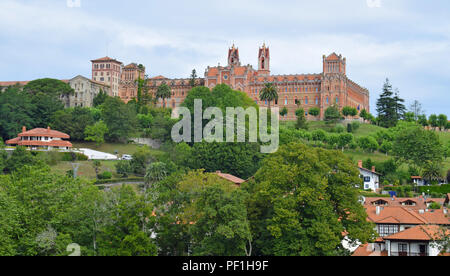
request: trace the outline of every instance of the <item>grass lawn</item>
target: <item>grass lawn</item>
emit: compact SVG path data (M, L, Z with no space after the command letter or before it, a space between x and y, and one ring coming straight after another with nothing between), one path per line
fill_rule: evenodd
M78 176L81 177L94 180L96 177L95 171L92 165L92 161L76 161L78 162L75 162L80 164L80 166L78 170ZM65 175L67 171L68 171L73 169L71 163L73 162L59 162L56 166L52 166L51 168L52 172L59 174ZM102 166L100 172L109 171L113 173L113 177L116 177L115 170L116 172L115 165L118 161L101 161Z

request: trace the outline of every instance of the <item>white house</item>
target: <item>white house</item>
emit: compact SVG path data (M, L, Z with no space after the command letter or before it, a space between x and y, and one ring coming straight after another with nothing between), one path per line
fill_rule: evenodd
M379 189L380 189L380 178L381 174L377 173L374 166L373 168L372 166L372 170L370 170L363 168L363 163L364 162L360 161L358 162L358 166L360 173L360 175L364 182L364 190L371 190L375 192Z
M449 234L449 231L436 225L420 225L384 238L386 242L386 249L388 253L388 256L439 256L443 248L437 241L442 240L444 236Z

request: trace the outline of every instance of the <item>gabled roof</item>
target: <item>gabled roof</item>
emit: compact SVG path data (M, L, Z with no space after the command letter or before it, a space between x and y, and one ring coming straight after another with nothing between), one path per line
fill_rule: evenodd
M331 54L327 57L326 56L326 60L331 61L335 60L339 60L340 58L340 56L339 56L334 52Z
M105 62L110 61L115 62L120 64L124 64L123 63L119 61L106 56L106 57L101 58L93 60L90 61L93 62Z
M216 174L220 177L233 183L237 185L239 185L245 182L247 182L246 181L230 174L225 174L219 171L217 171Z
M70 139L70 137L69 135L58 131L52 130L49 128L46 129L42 128L36 128L31 130L23 132L18 135L18 137L28 137L32 136L43 137L48 137L66 139Z
M420 217L417 213L417 215L410 211L405 208L397 206L393 207L389 206L381 208L380 214L376 214L377 207L373 206L369 206L365 209L368 215L368 220L378 224L408 224L413 225L426 224L427 222L424 218Z
M439 240L444 233L444 230L446 235L450 235L450 231L441 229L438 225L420 225L392 235L384 238L386 240L405 240L424 241L428 241Z

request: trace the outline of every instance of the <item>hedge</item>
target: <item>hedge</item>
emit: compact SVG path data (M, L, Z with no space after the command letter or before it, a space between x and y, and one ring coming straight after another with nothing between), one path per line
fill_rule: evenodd
M434 186L425 186L419 187L419 189L420 193L424 193L428 194L428 193L446 194L450 193L450 184L446 184L448 185ZM429 192L428 191L429 189Z
M97 185L106 184L111 184L125 182L143 182L146 180L142 177L135 177L133 178L126 178L112 179L108 179L98 180L93 184Z

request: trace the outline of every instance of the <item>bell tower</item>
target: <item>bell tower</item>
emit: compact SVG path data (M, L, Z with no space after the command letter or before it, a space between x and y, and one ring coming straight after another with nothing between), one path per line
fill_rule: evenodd
M240 66L239 51L239 49L234 47L236 46L233 44L232 48L229 49L228 60L228 65L231 66Z
M265 42L262 47L263 48L259 48L258 61L258 73L261 75L270 75L270 52L268 47L266 47Z

